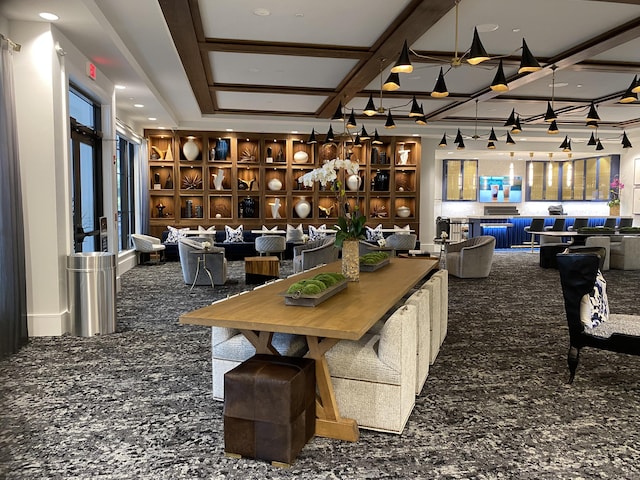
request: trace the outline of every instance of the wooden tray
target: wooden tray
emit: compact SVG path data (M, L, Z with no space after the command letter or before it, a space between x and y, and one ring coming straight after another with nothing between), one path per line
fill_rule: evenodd
M390 258L387 258L375 264L360 264L360 271L363 272L372 272L377 270L389 264L390 262Z
M284 296L285 305L302 306L316 306L343 290L347 288L348 281L346 279L337 283L317 294L313 295L299 295L286 293L286 291L281 293L280 295Z

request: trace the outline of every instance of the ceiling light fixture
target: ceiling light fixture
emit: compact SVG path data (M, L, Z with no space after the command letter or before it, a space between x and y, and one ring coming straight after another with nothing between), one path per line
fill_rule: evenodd
M375 129L374 133L374 137L371 144L378 145L384 144L383 143L377 131L377 129Z
M339 120L344 121L343 108L342 102L340 101L338 106L332 117L332 120Z
M373 98L371 93L368 101L362 113L368 116L373 116L377 114L377 110L374 103Z
M317 143L316 134L315 136L315 131L312 127L312 131L307 142L307 144L315 144Z
M623 149L630 148L632 147L632 145L629 139L626 134L626 131L623 131L623 135L621 144L622 144Z
M390 129L396 128L396 125L393 119L393 117L391 111L389 109L386 122L383 128Z
M398 73L395 73L391 72L387 79L382 86L382 90L387 91L394 91L399 89L400 87L400 82Z
M550 125L547 131L548 134L558 134L559 132L559 130L555 119L550 123Z
M359 135L361 140L368 140L371 138L369 134L367 132L363 124L361 131Z
M326 136L325 138L325 142L328 143L334 142L335 140L335 136L333 131L332 126L330 126Z
M409 58L408 47L407 41L405 40L400 56L394 67L392 67L391 72L394 73L410 73L413 71L413 67Z
M529 49L526 42L523 37L522 44L522 52L520 68L518 70L518 74L527 73L538 71L542 68L541 67Z
M597 141L596 151L600 151L604 149L604 147L601 142L599 138Z
M491 90L497 92L501 92L508 91L509 87L507 83L503 68L503 63L502 58L499 63L497 71L495 76L490 86Z
M435 98L441 98L448 97L449 93L446 86L443 72L443 68L441 66L439 75L435 86L433 90L430 95Z
M355 117L354 110L352 109L348 121L347 119L346 128L356 128L357 126L356 120Z
M438 147L443 148L445 148L447 145L446 133L445 131L441 140L438 145Z
M50 21L54 21L59 20L59 16L49 12L42 12L38 14L40 18Z
M507 132L506 143L508 145L515 145L516 143L513 139L509 132Z
M619 101L619 103L632 103L638 100L637 94L640 89L640 83L638 80L637 75L635 75L633 80L628 88Z
M589 141L587 142L587 146L593 146L597 145L597 142L594 134L592 131Z

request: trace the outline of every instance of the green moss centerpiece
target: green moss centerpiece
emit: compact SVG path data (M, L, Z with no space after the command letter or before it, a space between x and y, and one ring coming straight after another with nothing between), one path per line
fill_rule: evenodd
M347 280L341 273L333 272L319 273L313 277L302 279L294 283L282 294L285 298L285 305L308 306L316 306L347 287Z

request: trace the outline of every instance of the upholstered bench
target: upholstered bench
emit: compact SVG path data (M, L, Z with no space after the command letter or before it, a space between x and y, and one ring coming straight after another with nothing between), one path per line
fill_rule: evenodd
M228 456L250 457L270 461L277 465L282 464L291 465L300 451L315 433L315 402L316 398L315 361L307 358L274 356L270 355L256 355L225 374L224 430L225 452Z

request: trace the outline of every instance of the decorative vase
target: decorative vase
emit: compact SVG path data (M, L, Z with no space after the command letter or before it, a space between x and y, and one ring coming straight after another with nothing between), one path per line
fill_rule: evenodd
M302 151L299 151L295 152L294 157L293 156L294 163L300 164L307 163L309 158L308 154L306 152L301 150Z
M279 212L279 210L281 203L279 198L276 198L274 202L270 204L271 208L272 216L273 219L277 219L281 218L281 216Z
M218 173L214 174L214 178L213 182L215 190L223 190L224 170L222 169L218 169Z
M186 159L190 161L196 160L198 156L200 152L199 147L195 141L195 137L189 136L187 137L187 141L183 146L183 153Z
M166 180L164 187L166 189L173 189L173 181L170 173L169 173Z
M254 199L250 197L245 197L240 203L240 209L241 217L250 218L255 218L257 215L256 203Z
M359 281L359 271L360 267L359 258L359 241L356 239L352 240L344 240L342 246L342 273L348 281Z
M229 145L226 139L219 139L216 143L215 152L215 160L226 160L229 150Z
M389 180L390 178L388 172L378 170L375 177L374 182L374 191L389 191Z
M347 188L351 191L356 191L360 188L362 181L360 176L356 174L353 174L347 177L346 184Z
M275 191L281 190L282 186L282 182L277 178L273 177L275 178L270 179L267 185L270 190Z
M620 214L620 204L618 204L609 207L610 211L609 215L612 216L619 216Z
M399 164L402 165L406 165L408 160L408 155L409 157L410 150L402 149L404 150L399 150Z
M309 214L311 210L311 206L309 202L303 197L296 203L294 207L295 211L299 218L306 218Z

